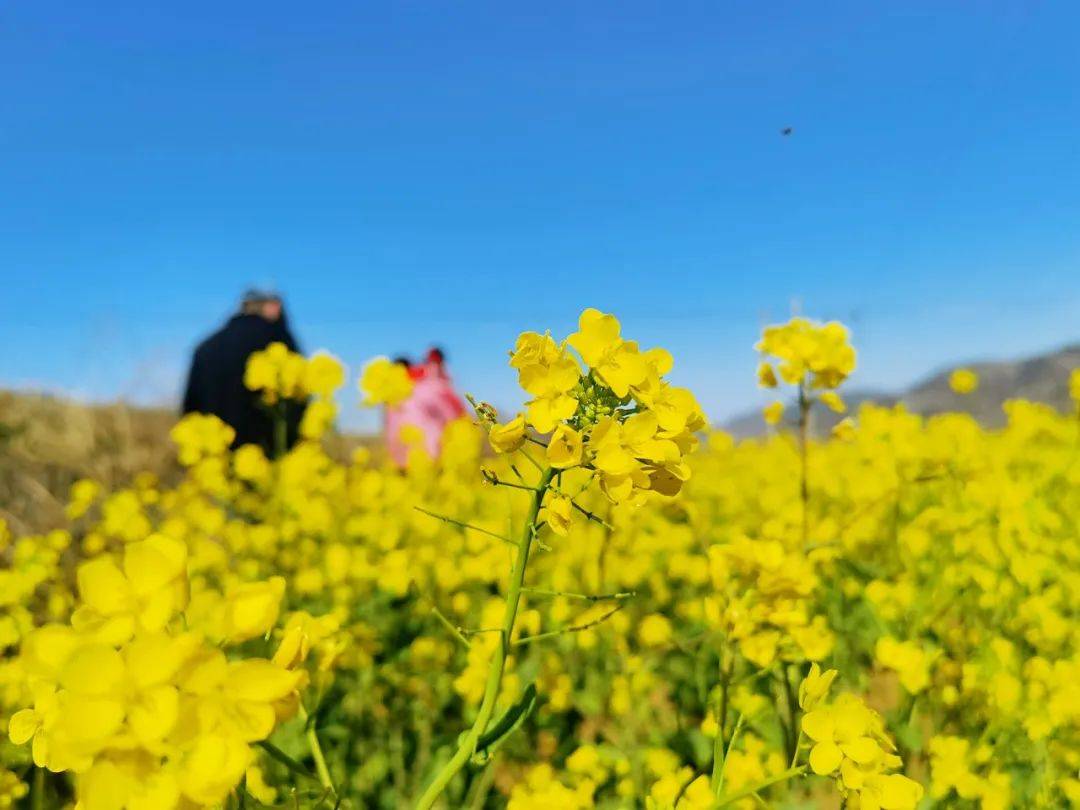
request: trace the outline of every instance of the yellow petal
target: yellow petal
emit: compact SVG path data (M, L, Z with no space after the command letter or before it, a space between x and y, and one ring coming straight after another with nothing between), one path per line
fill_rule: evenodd
M804 733L813 740L820 742L832 739L835 729L832 713L825 710L810 711L803 717L802 726Z
M62 685L72 693L83 695L103 695L115 692L122 684L125 673L124 663L119 653L111 647L103 644L91 644L76 650L62 670L60 681Z
M840 748L834 743L826 741L819 743L812 748L809 759L810 765L814 772L820 775L827 775L832 773L840 764L843 758Z
M863 736L841 746L843 754L859 764L865 765L873 762L880 758L882 752L880 748L872 738Z
M128 721L135 736L146 746L163 738L171 732L178 718L179 696L175 687L167 686L160 686L143 692L130 708L128 714Z
M302 677L301 673L286 670L264 659L250 659L230 664L225 688L227 693L234 699L266 703L271 703L284 697L294 690Z
M104 556L85 563L78 568L77 581L80 594L85 603L104 615L111 615L130 609L130 586L123 574L112 560Z
M40 726L40 719L35 711L31 709L24 709L13 714L9 722L8 731L11 741L16 745L22 745L29 741Z

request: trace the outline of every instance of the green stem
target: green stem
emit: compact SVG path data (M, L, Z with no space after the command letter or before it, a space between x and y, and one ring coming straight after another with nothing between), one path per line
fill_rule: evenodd
M520 646L572 633L585 631L602 623L623 609L624 605L620 603L606 613L593 620L561 629L519 638L512 646Z
M481 810L485 805L493 783L495 774L495 770L492 763L489 762L477 779L470 792L471 794L468 800L468 805L469 810Z
M719 694L715 702L714 709L716 725L716 734L714 740L712 769L710 782L714 792L719 790L719 777L724 758L724 722L722 718L726 715L726 694ZM727 686L725 682L721 688L723 693L726 693Z
M453 635L460 642L467 648L471 646L470 642L463 634L460 628L450 622L448 618L440 611L438 607L433 605L432 612Z
M512 546L516 546L518 544L509 538L478 526L430 511L416 504L413 508L421 513L466 530L472 530L499 540Z
M274 409L273 420L273 443L274 457L279 458L283 456L287 448L287 434L286 403L284 400L280 400Z
M305 735L315 764L316 771L320 784L333 794L338 795L334 785L320 744L315 726L309 722L309 715L301 703L299 707L299 715L306 727Z
M31 803L33 810L42 810L46 807L45 794L45 768L35 768L34 771Z
M808 477L808 435L810 403L806 393L805 382L800 382L798 392L799 422L800 484L800 497L802 508L801 531L802 545L804 549L808 541L809 531L809 500Z
M575 599L592 602L613 601L617 601L631 598L636 596L636 592L632 591L603 594L587 594L572 592L550 590L535 588L522 588L523 592L544 596L555 597L562 597L570 599Z
M726 646L721 652L719 664L720 690L714 706L715 718L717 725L717 735L714 741L713 762L710 785L715 794L719 792L724 761L724 741L726 737L726 733L729 697L729 693L734 666L734 662L728 663Z
M722 793L727 764L733 748L744 722L744 715L740 713L737 718L731 737L727 745L715 784L714 792L718 799Z
M796 736L799 729L798 706L788 668L787 663L781 663L782 682L788 713L788 724L785 730L785 744L789 759L793 767L797 757L798 745Z
M719 798L712 806L712 810L717 810L735 803L745 798L752 796L773 785L801 775L807 771L807 765L790 768L781 773L768 778L757 784L734 793Z
M416 810L429 810L446 788L449 783L466 764L475 751L477 742L486 729L494 710L499 691L522 594L522 588L538 517L544 496L555 475L555 470L549 468L543 474L536 488L528 488L532 493L530 510L523 529L512 571L504 609L504 618L497 647L490 662L487 681L476 719L470 729L462 736L457 749L451 758L435 776L416 804Z

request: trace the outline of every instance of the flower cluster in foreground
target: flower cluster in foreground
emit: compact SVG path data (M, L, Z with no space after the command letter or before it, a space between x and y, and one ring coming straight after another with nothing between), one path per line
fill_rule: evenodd
M266 633L276 620L285 582L253 583L224 597L205 591L189 602L187 547L159 533L126 546L120 563L105 555L81 564L77 577L80 601L68 624L47 624L26 635L20 657L34 705L10 717L10 739L18 745L32 741L33 763L42 769L75 774L75 795L86 809L217 806L232 792L254 760L251 744L268 738L278 721L293 715L305 674L264 658L228 659L223 648ZM222 601L218 627L203 627L189 608L208 598Z

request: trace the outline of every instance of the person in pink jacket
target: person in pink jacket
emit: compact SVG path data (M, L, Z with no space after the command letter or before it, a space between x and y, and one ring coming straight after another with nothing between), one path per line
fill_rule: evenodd
M385 416L385 426L388 451L394 463L401 467L406 466L411 445L402 440L402 429L412 425L419 430L423 438L421 446L432 459L439 459L442 435L447 424L465 414L465 404L455 390L445 367L445 356L439 348L431 348L422 363L413 364L406 358L398 358L396 362L405 364L414 383L412 395L400 405L387 408Z

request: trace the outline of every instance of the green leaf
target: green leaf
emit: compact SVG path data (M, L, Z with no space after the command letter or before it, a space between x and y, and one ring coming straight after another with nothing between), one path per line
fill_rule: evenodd
M535 685L530 683L523 691L518 701L508 709L496 723L477 740L476 750L473 756L473 761L478 764L485 764L490 757L525 720L536 705L537 699L537 691Z

